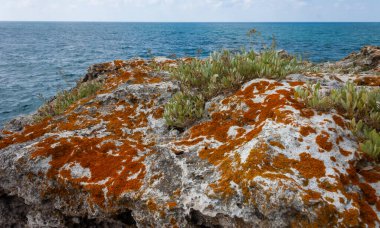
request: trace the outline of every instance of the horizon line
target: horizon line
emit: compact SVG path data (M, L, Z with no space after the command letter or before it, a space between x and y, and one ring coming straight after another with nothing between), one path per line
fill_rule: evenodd
M380 23L380 21L99 21L93 20L95 21L86 20L80 21L82 20L0 20L0 22L62 22L83 23Z

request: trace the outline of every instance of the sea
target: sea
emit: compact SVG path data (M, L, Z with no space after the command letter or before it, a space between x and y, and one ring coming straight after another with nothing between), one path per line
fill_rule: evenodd
M224 49L237 50L244 48L257 48L258 41L270 42L271 38L275 37L278 49L283 49L291 53L314 62L335 61L342 58L366 45L380 45L380 23L120 23L56 22L0 22L0 126L14 117L32 113L42 104L44 100L55 95L60 90L67 89L74 86L77 80L85 74L88 67L92 64L120 59L127 59L135 57L148 58L152 56L181 57L190 56L207 57L212 51ZM261 38L252 38L246 34L253 29L261 33Z

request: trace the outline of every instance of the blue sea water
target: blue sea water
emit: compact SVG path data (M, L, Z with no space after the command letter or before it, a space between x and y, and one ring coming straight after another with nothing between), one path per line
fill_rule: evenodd
M252 27L261 32L266 40L273 35L277 38L278 48L286 50L294 54L299 54L306 58L315 62L339 60L352 52L358 50L364 45L380 45L380 23L86 23L52 22L0 22L0 125L6 121L18 115L32 113L42 104L41 96L48 98L54 95L59 90L72 87L79 78L84 75L88 66L95 63L134 57L148 57L150 53L157 56L167 56L175 54L179 57L186 56L196 56L199 49L203 50L201 57L208 56L211 51L225 48L230 49L239 49L250 44L247 33Z

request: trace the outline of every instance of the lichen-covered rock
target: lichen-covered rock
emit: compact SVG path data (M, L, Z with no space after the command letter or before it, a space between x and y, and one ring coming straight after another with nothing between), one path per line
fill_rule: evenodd
M359 67L359 69L364 70L380 70L380 47L376 46L365 46L357 53L353 53L337 63L337 65L339 65L343 67Z
M106 226L118 227L139 226L175 227L218 226L228 227L339 226L379 226L380 204L380 168L375 163L363 162L357 143L346 126L346 121L336 112L320 113L306 108L294 98L294 89L305 84L307 76L293 75L282 81L256 79L246 83L236 93L217 97L207 103L207 116L182 133L168 128L163 118L163 106L179 88L177 83L170 81L165 74L152 74L150 63L140 60L127 61L116 61L98 66L87 80L102 77L106 86L93 97L86 98L71 106L63 115L30 125L17 130L3 130L0 144L0 205L0 226L18 225L34 227L39 226L61 227L68 226ZM161 60L154 63L173 66L175 62L171 60ZM331 86L330 82L327 78L325 86Z

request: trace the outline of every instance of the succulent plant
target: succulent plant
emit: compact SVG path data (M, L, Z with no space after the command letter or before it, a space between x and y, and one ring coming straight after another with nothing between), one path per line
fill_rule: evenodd
M201 95L197 95L197 96L186 94L182 92L177 92L179 93L174 94L170 101L165 105L164 116L166 123L170 126L179 128L183 128L189 125L196 120L202 117L204 113L204 100Z
M312 86L309 82L306 87L307 88L301 87L297 87L295 90L295 94L294 94L297 99L300 99L309 107L315 108L321 110L326 110L330 107L331 101L328 96L323 96L323 95L320 91L321 87L320 82L319 82Z
M45 104L39 109L35 120L40 121L46 118L62 114L71 105L77 101L83 98L88 97L94 94L103 87L103 83L99 81L91 81L82 83L78 86L73 89L69 90L64 90L59 92L52 101L45 101Z
M207 99L215 96L225 90L230 90L235 88L239 85L248 80L256 78L262 78L281 79L289 74L301 71L302 65L300 61L296 58L284 58L273 48L263 50L261 53L257 53L252 50L248 51L242 49L239 53L226 50L212 53L209 58L204 60L194 59L189 62L181 62L178 67L172 70L172 78L181 81L182 91L187 92L196 92L201 94Z
M318 83L312 87L309 83L306 88L304 87L298 87L295 91L295 97L300 100L308 106L320 110L326 110L327 107L332 107L340 111L340 113L347 118L351 119L350 126L352 132L357 136L359 140L363 142L361 145L361 150L371 156L376 158L380 158L380 137L379 133L380 127L380 109L379 105L380 101L380 89L366 89L359 87L352 83L348 82L342 88L334 89L328 94L324 94L320 93L320 84Z
M372 157L376 159L380 158L380 134L375 130L373 130L367 134L367 137L368 139L364 141L365 142L360 145L361 150Z

